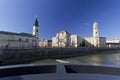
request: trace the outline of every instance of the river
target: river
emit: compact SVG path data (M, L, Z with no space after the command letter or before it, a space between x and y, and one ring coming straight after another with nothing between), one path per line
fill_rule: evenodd
M96 54L84 56L74 57L62 59L56 59L58 60L52 59L39 60L32 63L47 63L55 62L59 62L63 63L61 62L66 63L66 62L75 63L83 63L96 64L100 64L115 65L120 65L120 52L106 52L102 53Z

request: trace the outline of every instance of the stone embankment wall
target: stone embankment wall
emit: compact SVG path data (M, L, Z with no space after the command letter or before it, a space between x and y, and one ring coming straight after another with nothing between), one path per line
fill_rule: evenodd
M28 63L35 60L46 59L54 59L63 58L72 57L85 55L96 54L101 52L102 54L102 51L109 51L120 50L117 48L42 48L40 49L1 49L0 52L0 63L1 65L8 64L24 63Z

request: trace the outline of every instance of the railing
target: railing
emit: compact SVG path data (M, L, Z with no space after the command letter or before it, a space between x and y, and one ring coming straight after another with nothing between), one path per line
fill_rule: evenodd
M18 80L20 79L21 80L20 77L22 77L22 80L24 79L25 80L34 80L32 79L36 80L40 79L45 80L103 80L101 79L110 80L120 80L120 68L119 66L115 67L117 66L102 65L98 65L94 66L96 65L82 64L75 64L69 63L71 64L64 63L66 64L55 63L51 63L53 64L30 64L20 65L8 66L0 67L0 80L9 80L13 79Z

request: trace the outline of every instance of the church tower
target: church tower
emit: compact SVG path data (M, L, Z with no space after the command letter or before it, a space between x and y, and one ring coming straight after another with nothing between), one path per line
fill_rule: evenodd
M98 23L96 22L94 22L93 27L93 37L99 37L98 27Z
M95 47L99 47L99 36L98 27L98 23L96 22L94 22L93 27L93 33L94 45Z
M33 36L34 36L39 39L39 26L37 16L33 27Z

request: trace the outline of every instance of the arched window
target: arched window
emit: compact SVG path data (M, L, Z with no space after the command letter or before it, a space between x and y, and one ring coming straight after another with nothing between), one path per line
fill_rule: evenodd
M19 37L19 41L22 41L21 37L20 39Z
M29 39L26 39L26 42L29 42Z
M36 41L34 40L33 38L32 42Z
M38 29L36 29L36 32L38 32Z

